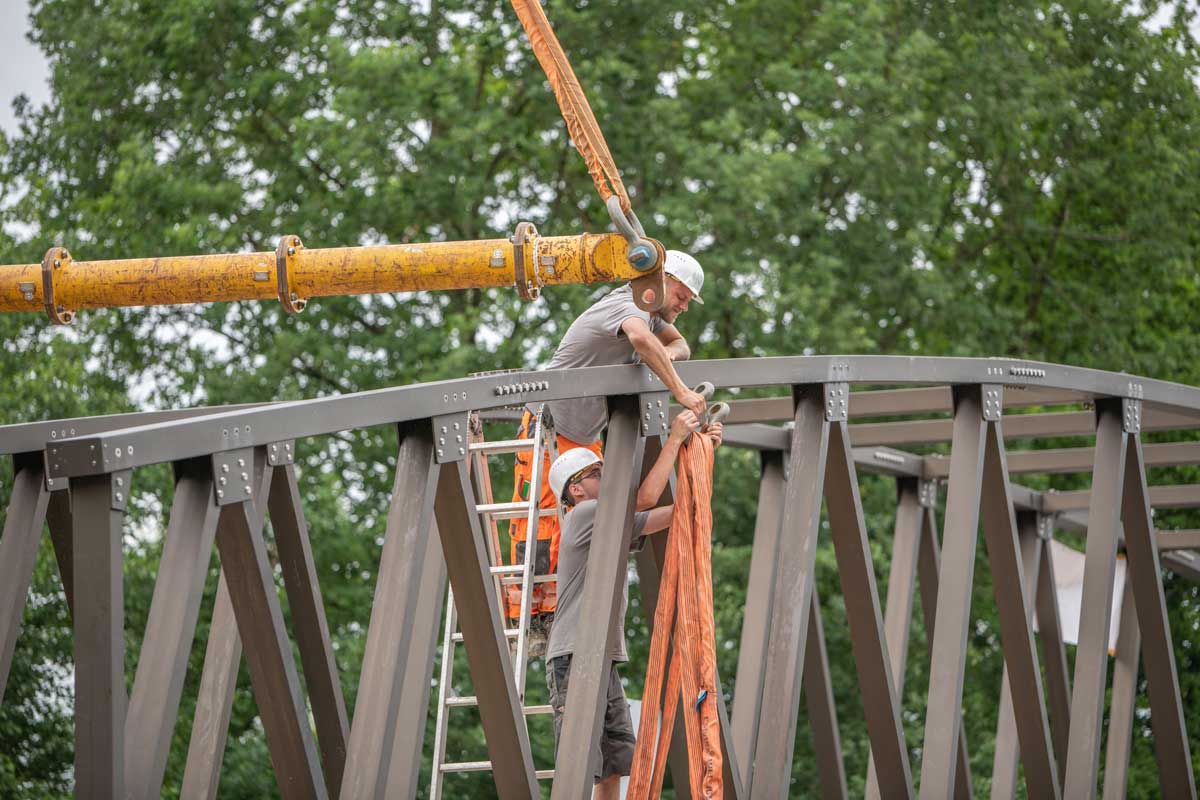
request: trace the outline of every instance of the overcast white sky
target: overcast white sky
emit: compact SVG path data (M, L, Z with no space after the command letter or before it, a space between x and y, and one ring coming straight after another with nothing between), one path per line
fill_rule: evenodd
M48 66L40 51L25 38L29 28L27 0L0 0L0 128L10 133L15 131L16 123L12 108L12 100L18 95L24 93L36 103L43 103L49 99Z

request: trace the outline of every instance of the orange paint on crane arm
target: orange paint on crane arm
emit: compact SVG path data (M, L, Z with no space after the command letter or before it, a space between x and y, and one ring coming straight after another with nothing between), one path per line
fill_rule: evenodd
M299 247L287 259L290 290L301 299L330 296L513 286L516 274L515 247L507 238L488 240L320 249ZM223 301L276 299L278 295L275 252L246 253L89 261L66 260L52 272L55 303L70 311L90 308L186 304ZM536 286L628 280L646 276L628 263L625 240L619 234L586 234L562 237L534 236L523 249L524 275ZM41 264L0 266L0 312L45 312Z

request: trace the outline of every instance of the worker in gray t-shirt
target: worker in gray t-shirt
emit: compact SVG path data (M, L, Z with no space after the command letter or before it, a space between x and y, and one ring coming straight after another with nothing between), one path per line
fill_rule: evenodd
M685 252L667 251L663 269L667 276L664 308L651 314L636 306L630 283L607 294L579 316L567 330L546 369L555 369L642 363L652 370L683 406L701 417L705 410L705 398L688 388L677 375L673 362L690 358L690 348L673 323L692 301L702 303L700 296L704 275L699 263ZM609 419L605 396L548 402L557 436L557 446L560 454L581 446L600 452L600 437ZM559 545L558 520L551 514L539 519L534 563L538 574L553 574L557 568ZM530 606L533 615L531 653L539 650L539 635L547 625L539 617L554 612L556 605L556 583L542 582L534 587ZM531 490L532 454L519 453L515 462L513 502L527 502ZM523 519L510 523L510 564L525 562L526 523ZM539 502L540 508L553 508L557 501L546 480L549 467L548 453L543 466ZM505 605L510 619L519 616L521 598L519 586L510 586L506 592ZM526 438L532 433L533 408L523 415L517 438Z
M606 655L612 662L608 676L606 712L601 736L589 755L596 767L594 798L616 798L621 776L628 775L632 764L635 736L617 665L628 660L623 623L628 602L627 570L622 569L623 580L621 600L617 614L610 620L583 620L581 603L601 484L602 458L589 449L579 448L557 457L548 474L552 489L563 504L565 516L560 541L558 610L551 631L546 657L548 686L555 724L556 755L568 689L572 656L582 637L599 635L600 626L610 627L610 649ZM696 415L686 409L676 417L660 454L637 492L630 551L640 549L644 536L669 528L674 506L653 507L663 493L682 442L699 427ZM699 435L708 435L719 446L724 432L716 422Z

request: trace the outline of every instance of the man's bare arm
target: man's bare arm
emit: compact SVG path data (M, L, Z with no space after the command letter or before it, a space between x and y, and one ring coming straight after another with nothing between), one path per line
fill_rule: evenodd
M691 352L686 340L678 330L671 324L667 324L656 335L667 350L672 361L684 361L690 359Z
M643 536L655 533L669 528L672 520L674 504L655 508L649 511L647 520L642 532Z
M687 387L680 378L674 368L670 354L662 343L650 330L645 321L637 317L631 317L622 322L622 329L643 362L658 376L680 404L700 417L705 413L706 402L703 396Z
M636 498L636 511L643 511L652 508L659 500L668 483L673 465L680 449L688 434L699 429L699 423L692 411L684 410L673 420L669 434L655 462L641 483Z

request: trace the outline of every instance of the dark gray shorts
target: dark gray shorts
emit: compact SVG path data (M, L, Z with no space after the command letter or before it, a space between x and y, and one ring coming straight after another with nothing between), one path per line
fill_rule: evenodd
M592 762L599 765L599 771L593 775L596 782L614 775L626 776L630 774L633 759L635 739L628 703L624 694L616 663L611 668L608 684L606 709L600 741L593 747L591 755ZM571 655L552 658L547 665L547 684L554 715L555 753L557 761L562 721L567 695L570 671Z

